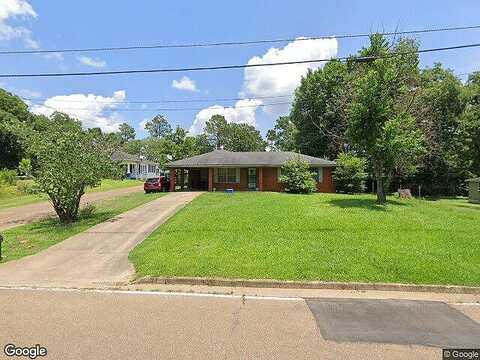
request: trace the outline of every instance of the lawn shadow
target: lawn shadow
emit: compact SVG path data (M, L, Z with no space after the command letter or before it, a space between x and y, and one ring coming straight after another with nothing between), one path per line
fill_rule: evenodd
M357 208L370 210L375 211L387 211L388 207L384 205L380 205L373 199L362 199L352 198L350 199L345 198L341 199L333 199L329 200L329 204L342 208ZM387 200L386 205L393 205L406 206L409 204L395 200Z
M466 203L468 204L458 204L454 206L456 207L469 209L476 210L480 210L480 204L470 203Z

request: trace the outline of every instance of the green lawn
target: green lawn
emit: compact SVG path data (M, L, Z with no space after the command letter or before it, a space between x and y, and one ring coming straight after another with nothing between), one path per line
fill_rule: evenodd
M278 193L236 193L232 195L220 193L208 193L199 197L159 228L130 254L138 276L192 276L258 279L263 278L297 280L387 282L435 284L452 284L480 286L480 205L469 204L465 199L431 201L423 200L400 200L391 198L387 207L377 206L372 195L337 195L333 194L293 195Z
M45 194L37 194L33 195L24 193L18 190L16 186L0 186L0 210L6 208L19 206L41 201L49 200ZM140 185L144 183L137 180L120 180L104 179L99 187L92 188L88 188L86 192L99 192ZM32 180L20 180L16 183L28 182L32 184Z
M3 247L3 262L12 260L36 253L87 229L97 224L105 221L119 214L165 195L165 193L146 194L139 192L120 197L114 199L106 200L96 203L96 210L92 216L87 218L82 219L69 226L61 225L56 218L48 219L31 224L21 226L2 232L4 238Z

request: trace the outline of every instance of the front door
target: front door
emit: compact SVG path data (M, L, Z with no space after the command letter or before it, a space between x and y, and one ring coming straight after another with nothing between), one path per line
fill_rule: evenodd
M256 168L248 168L248 189L251 190L256 190L257 188L257 175Z

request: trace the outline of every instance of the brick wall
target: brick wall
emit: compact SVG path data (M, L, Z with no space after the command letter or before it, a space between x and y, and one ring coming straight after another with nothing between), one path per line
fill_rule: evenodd
M278 181L278 168L265 167L262 171L263 173L263 191L269 191L280 192L284 191L284 185ZM248 168L240 168L240 183L213 183L213 187L218 191L222 191L229 188L239 191L248 191ZM317 191L331 193L335 192L335 188L332 177L332 168L324 168L323 173L323 182L317 184ZM257 167L257 189L259 186L259 170Z

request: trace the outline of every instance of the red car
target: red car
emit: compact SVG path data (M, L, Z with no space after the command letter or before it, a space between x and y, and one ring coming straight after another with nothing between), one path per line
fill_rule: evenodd
M160 176L160 177L146 179L145 183L144 184L144 190L147 194L151 192L169 191L170 183L169 179L168 178L164 176Z

